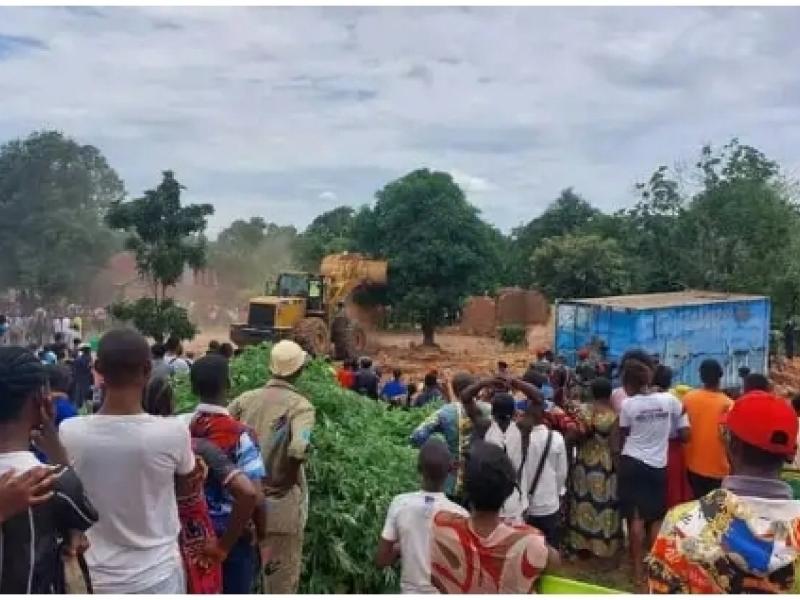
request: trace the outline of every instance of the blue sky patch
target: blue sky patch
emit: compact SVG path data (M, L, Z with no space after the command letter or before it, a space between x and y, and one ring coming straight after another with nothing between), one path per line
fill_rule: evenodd
M0 33L0 59L6 58L17 53L33 50L49 50L48 44L39 39L27 36L19 36Z

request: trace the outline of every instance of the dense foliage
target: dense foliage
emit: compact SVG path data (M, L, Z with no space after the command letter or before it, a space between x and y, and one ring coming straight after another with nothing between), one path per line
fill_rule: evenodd
M410 315L422 328L424 344L433 344L434 328L459 309L464 298L486 282L486 275L494 264L490 257L493 249L490 230L480 218L478 210L468 202L449 174L420 169L390 183L377 193L377 201L372 209L364 208L357 217L356 236L361 248L371 254L387 257L389 261L389 297L393 307Z
M29 309L36 303L64 298L82 299L93 276L103 267L115 248L114 234L103 225L103 216L110 204L124 197L124 184L97 148L79 143L55 131L35 132L23 140L13 140L0 147L0 288L16 288L22 292Z
M204 233L207 223L207 217L213 214L214 208L207 204L180 205L182 186L171 171L164 171L161 183L154 189L145 191L144 196L128 202L114 201L106 215L106 222L110 228L126 232L125 248L134 253L139 274L152 284L152 298L136 302L119 302L112 307L114 315L121 320L133 320L141 332L158 340L173 334L181 338L194 337L194 328L188 320L186 311L175 306L167 295L168 289L178 282L187 266L198 270L206 265L207 248Z
M507 346L520 346L525 342L526 336L526 326L513 324L515 325L505 325L498 328L498 336L502 343Z
M316 408L316 424L312 437L313 450L308 462L307 474L310 493L310 507L304 547L304 566L300 591L308 593L378 593L399 591L397 573L391 570L379 571L374 565L374 554L389 503L393 495L417 489L416 452L408 446L408 435L432 408L410 411L390 410L385 405L343 389L337 384L329 364L316 360L304 373L297 385L301 392L309 398ZM264 384L269 376L267 365L269 346L248 349L239 357L233 360L231 369L232 397ZM186 379L177 383L177 410L182 413L191 410L196 402L190 395Z

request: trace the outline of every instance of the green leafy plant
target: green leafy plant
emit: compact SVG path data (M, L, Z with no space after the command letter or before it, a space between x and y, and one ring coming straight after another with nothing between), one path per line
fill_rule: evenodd
M397 494L417 489L416 451L408 446L408 435L433 409L396 410L342 388L337 383L330 365L322 361L313 361L296 385L316 407L316 424L312 437L312 453L307 464L310 504L305 536L301 591L305 593L386 593L399 591L398 573L393 570L380 571L373 565L374 553L390 500ZM270 375L267 368L270 346L247 348L231 365L231 397L264 385ZM186 378L176 380L177 412L189 412L196 405Z
M505 325L498 328L498 336L505 346L518 346L524 343L526 338L526 330L523 325L515 324Z

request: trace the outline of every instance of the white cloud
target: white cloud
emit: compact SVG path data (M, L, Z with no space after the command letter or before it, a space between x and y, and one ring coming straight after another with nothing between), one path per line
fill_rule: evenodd
M481 177L471 175L457 169L450 169L449 172L453 178L453 179L462 189L466 194L475 193L482 193L491 191L495 189L495 186L488 179Z
M332 203L338 200L337 194L329 190L327 190L320 193L318 197L321 201L328 203Z
M100 147L134 195L157 183L161 170L172 168L187 187L186 199L215 203L215 229L232 219L256 215L302 226L332 204L325 192L335 190L337 203L363 204L387 181L419 167L456 166L454 174L487 218L506 229L536 215L568 185L602 208L616 208L633 201L632 186L659 166L683 159L691 163L702 142L724 143L735 134L786 165L800 165L800 71L786 67L800 62L800 11L796 8L352 8L46 8L4 7L0 9L0 142L48 126Z

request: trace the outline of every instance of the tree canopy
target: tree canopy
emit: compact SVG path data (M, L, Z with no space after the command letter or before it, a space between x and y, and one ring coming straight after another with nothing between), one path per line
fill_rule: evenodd
M141 276L152 283L152 302L140 301L131 305L123 303L116 305L112 311L118 319L132 320L141 331L158 339L171 335L193 337L195 328L187 326L186 311L177 307L167 295L167 290L178 282L187 266L196 270L205 267L207 248L204 232L207 225L207 217L213 214L215 208L208 204L192 204L181 207L181 185L170 171L165 171L161 182L155 189L147 190L142 197L128 202L114 202L105 217L109 227L127 232L125 248L135 253L137 267Z
M103 219L107 208L124 197L125 191L122 181L97 148L80 144L56 131L33 132L29 137L8 142L0 148L0 249L3 259L0 263L0 287L17 288L28 302L52 302L65 298L81 299L91 280L106 263L115 248L115 236L104 224Z
M363 209L357 220L360 231L355 234L362 244L360 250L389 259L389 297L394 307L421 325L425 344L433 344L435 327L460 308L462 300L484 280L488 266L487 259L492 251L488 229L479 217L478 210L467 202L462 191L448 173L420 169L391 182L376 194L377 201L373 209Z

